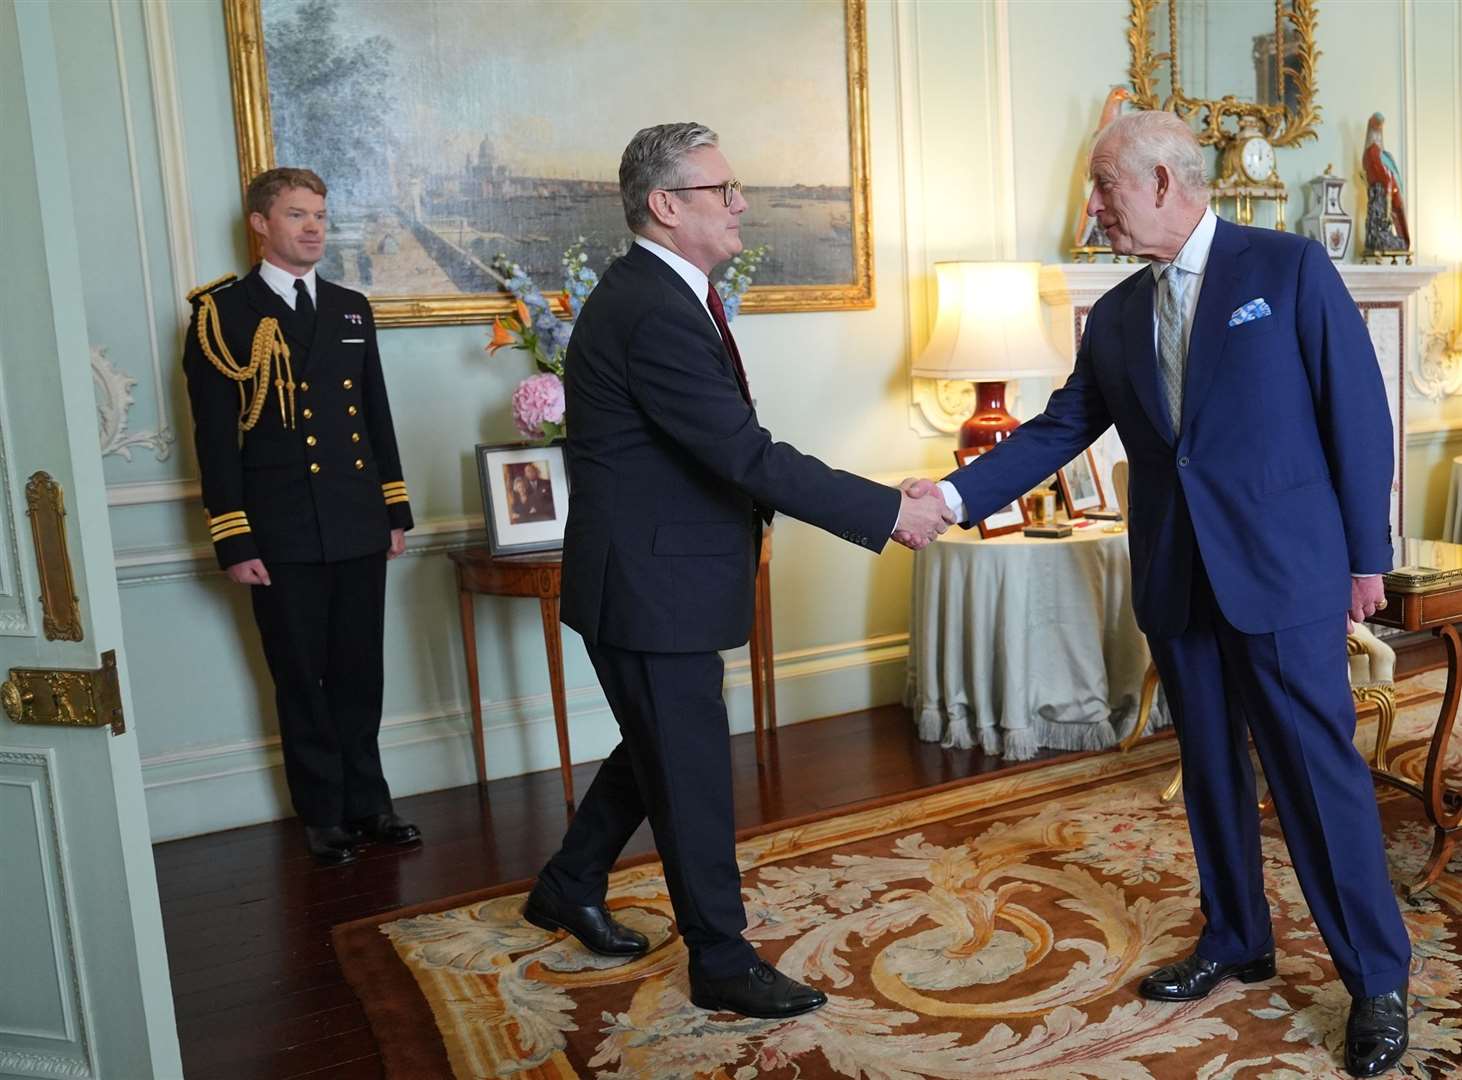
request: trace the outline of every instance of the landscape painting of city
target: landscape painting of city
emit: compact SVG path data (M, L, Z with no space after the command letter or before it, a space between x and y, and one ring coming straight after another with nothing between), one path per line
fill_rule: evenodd
M381 325L476 322L511 307L491 264L499 253L520 264L546 291L560 287L564 249L582 238L592 268L600 273L629 243L616 180L620 153L636 130L652 124L693 119L713 128L750 204L742 220L743 243L768 247L742 311L828 310L873 306L864 84L864 0L798 0L632 5L587 0L387 3L374 0L226 0L242 181L275 164L313 168L329 185L330 230L321 274L370 296Z

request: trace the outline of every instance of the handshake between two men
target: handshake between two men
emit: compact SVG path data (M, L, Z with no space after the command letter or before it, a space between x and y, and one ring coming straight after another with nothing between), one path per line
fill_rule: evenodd
M948 507L936 482L920 478L906 478L899 486L902 496L897 523L891 538L912 550L917 551L925 547L957 521L954 514Z

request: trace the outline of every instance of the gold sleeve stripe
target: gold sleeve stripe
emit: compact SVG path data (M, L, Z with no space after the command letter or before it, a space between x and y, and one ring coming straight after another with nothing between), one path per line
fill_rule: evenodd
M391 482L385 482L381 485L384 491L385 490L396 488L404 490L406 487L405 481L393 481Z
M386 505L391 505L399 503L407 503L411 500L404 494L387 496L385 500Z
M215 528L221 525L229 523L236 520L243 521L247 520L245 511L235 511L229 513L213 516L205 515L207 521L210 526Z
M251 528L246 524L235 528L213 533L212 539L215 543L234 536L251 533Z

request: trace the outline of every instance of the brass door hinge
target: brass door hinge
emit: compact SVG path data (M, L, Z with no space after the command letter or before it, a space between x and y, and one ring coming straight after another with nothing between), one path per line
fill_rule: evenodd
M0 687L0 703L11 720L18 724L76 727L109 727L114 736L126 731L121 700L115 651L109 650L101 655L102 667L94 670L38 669L12 668L6 681Z

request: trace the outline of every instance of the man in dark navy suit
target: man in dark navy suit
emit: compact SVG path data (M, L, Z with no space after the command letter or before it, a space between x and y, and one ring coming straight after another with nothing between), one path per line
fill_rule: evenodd
M371 307L365 296L320 278L314 269L324 253L327 187L311 170L279 167L252 180L246 195L250 228L260 241L262 260L239 282L231 275L189 293L195 308L182 359L194 421L204 509L219 564L233 582L250 587L253 610L274 686L286 780L312 855L327 866L352 862L358 845L370 841L404 845L420 842L420 831L394 814L377 744L382 708L386 562L403 552L412 517L382 373Z
M1176 721L1205 925L1194 954L1143 979L1140 993L1156 1001L1200 999L1227 977L1256 982L1275 974L1274 944L1263 886L1257 801L1248 748L1250 734L1257 747L1303 892L1352 1001L1345 1058L1352 1075L1375 1076L1397 1062L1406 1048L1409 942L1390 883L1369 771L1352 742L1355 721L1347 674L1346 620L1362 621L1385 603L1379 575L1393 565L1388 506L1393 464L1391 424L1379 368L1363 320L1322 247L1288 233L1231 226L1209 210L1202 153L1188 126L1171 113L1144 112L1117 119L1100 134L1089 161L1094 187L1089 205L1117 251L1151 262L1100 299L1090 313L1072 375L1043 411L1005 442L939 484L959 521L977 521L1027 491L1115 424L1131 461L1129 532L1137 619L1147 635Z
M827 998L763 963L741 933L747 927L735 854L728 724L722 696L722 651L747 642L753 617L753 585L763 524L778 509L877 553L893 534L918 547L946 528L947 510L937 492L914 497L830 467L772 438L758 423L743 366L709 273L741 250L738 219L748 206L712 131L684 122L640 130L623 153L620 190L635 245L609 268L578 316L566 357L567 458L571 481L563 563L562 619L581 634L623 738L601 766L556 855L545 866L523 912L536 926L573 933L587 948L605 955L635 956L648 950L646 937L616 922L604 907L609 869L642 820L650 819L676 918L689 953L692 1000L703 1008L774 1019L817 1009Z

